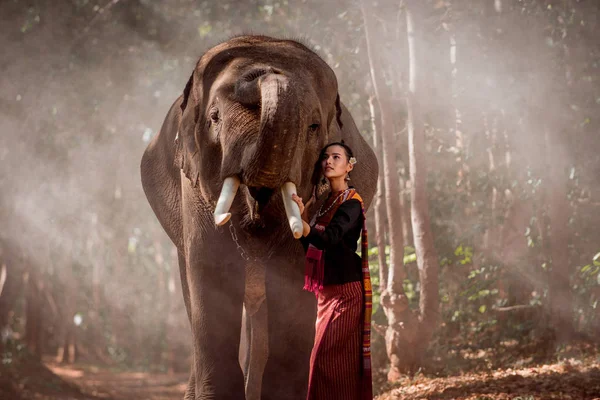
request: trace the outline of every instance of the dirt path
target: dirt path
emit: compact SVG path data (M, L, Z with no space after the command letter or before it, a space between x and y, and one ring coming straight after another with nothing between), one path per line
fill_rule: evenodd
M416 377L397 384L395 388L376 398L378 400L543 400L547 399L566 400L600 400L600 363L594 362L585 364L563 361L558 363L536 367L500 370L481 373L469 373L459 376L439 378ZM123 400L182 400L187 380L187 374L172 375L155 373L114 371L95 367L65 366L46 364L50 370L68 382L77 386L83 391L83 396L73 397L73 400L96 400L100 399Z
M167 400L182 399L188 378L188 374L166 374L142 372L132 372L114 371L92 367L70 366L63 366L51 363L47 363L48 368L63 379L76 385L87 395L94 398L116 400Z
M578 359L570 358L542 364L472 372L467 371L449 376L425 376L418 374L412 377L407 376L394 384L385 384L386 392L377 396L377 400L584 400L600 400L600 354L594 353ZM182 400L187 380L187 374L174 374L137 372L83 365L65 366L48 360L44 363L26 354L8 357L11 353L6 353L0 367L0 399L24 400Z

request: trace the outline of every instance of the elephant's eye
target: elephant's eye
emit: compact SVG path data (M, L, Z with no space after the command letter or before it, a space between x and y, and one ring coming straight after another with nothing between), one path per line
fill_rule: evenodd
M318 130L319 126L320 125L316 123L314 124L309 125L309 130L312 132L316 132Z
M212 122L215 123L219 122L219 113L218 109L212 109L209 114L209 116Z

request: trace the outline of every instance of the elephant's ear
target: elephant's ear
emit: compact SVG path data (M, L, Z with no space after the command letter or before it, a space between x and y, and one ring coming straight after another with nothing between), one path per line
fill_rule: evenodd
M181 110L181 115L176 140L177 149L175 162L178 167L182 169L185 175L191 182L193 187L197 186L199 176L200 160L199 148L196 136L196 128L199 118L199 102L193 89L194 85L194 71L187 82L183 93L180 106Z

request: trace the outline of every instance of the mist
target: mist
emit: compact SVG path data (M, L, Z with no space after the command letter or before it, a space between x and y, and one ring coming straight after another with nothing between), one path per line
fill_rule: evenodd
M80 358L147 368L188 371L192 340L181 293L176 252L149 206L140 183L139 163L146 145L158 131L168 110L183 90L198 58L209 48L236 34L251 33L298 39L319 54L337 74L341 100L349 108L361 133L371 144L373 137L369 100L374 93L359 1L154 2L142 0L89 0L29 1L6 0L0 3L0 262L27 279L17 285L7 326L12 334L22 339L26 325L24 292L33 279L43 292L44 354L54 354L61 349L63 332L75 323ZM451 299L442 309L442 325L447 328L455 307L480 319L481 304L502 307L513 303L544 301L553 251L566 253L567 286L575 285L576 330L590 334L600 322L596 305L600 295L593 281L599 277L580 272L599 251L600 106L600 11L597 1L568 2L500 0L481 2L458 1L428 1L421 20L422 42L416 43L422 58L420 90L428 160L428 198L437 253L447 263L442 265L440 294ZM370 8L377 27L370 40L378 48L380 71L388 91L399 178L408 178L408 151L405 125L408 67L404 9L398 2L374 2ZM504 283L496 297L473 303L460 297L470 272L483 268ZM561 198L566 224L550 226L552 202ZM418 304L417 264L407 263L408 278L417 288L411 306ZM472 262L460 264L457 246L475 248ZM385 348L374 348L375 366L386 369ZM567 245L557 250L551 236L564 228ZM374 233L373 212L369 212L369 228ZM411 185L400 187L405 196Z

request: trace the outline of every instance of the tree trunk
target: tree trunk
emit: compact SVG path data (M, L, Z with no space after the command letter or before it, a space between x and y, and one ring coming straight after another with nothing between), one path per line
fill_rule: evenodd
M420 84L423 80L419 62L420 56L416 49L418 32L415 28L415 21L414 14L419 2L412 0L406 3L406 14L409 58L409 89L407 95L407 128L409 140L409 151L411 187L411 203L413 236L417 259L421 289L419 306L420 314L417 357L422 357L435 328L439 311L439 266L437 253L434 246L433 235L431 230L426 189L425 135L423 123L421 116L421 103L419 96Z
M91 263L92 269L92 302L88 316L88 327L85 342L89 344L90 353L103 362L110 362L105 350L105 339L103 333L105 328L101 319L101 310L107 309L103 283L103 269L105 266L103 254L104 247L100 245L101 241L99 234L98 217L96 213L91 214L91 224L86 244L87 254ZM85 341L82 337L81 342Z
M18 265L5 254L0 259L0 331L4 330L7 326L9 322L9 315L14 305L20 291L23 278Z
M126 311L123 302L112 301L109 295L106 307L107 319L110 321L111 345L117 347L126 347L126 339L125 334L128 330L126 320ZM116 279L123 279L126 262L126 255L123 253L127 250L119 246L114 249L112 256L113 269L112 274ZM112 282L110 292L113 296L117 294L120 288L116 282ZM121 234L115 240L116 243L127 243L128 239L127 235Z
M400 174L399 179L400 191L399 198L402 211L403 215L402 220L403 225L402 228L403 236L405 240L405 246L409 246L413 247L415 245L412 241L413 234L412 229L410 208L407 200L410 193L410 180L407 180L404 175Z
M488 155L488 176L492 177L489 191L491 216L483 237L483 246L484 252L495 257L497 246L496 224L498 204L498 192L493 175L497 168L496 153L498 137L497 132L497 124L498 116L488 115L484 113L483 120L486 138L488 139L486 151Z
M2 282L0 292L0 353L3 349L4 339L11 332L10 322L10 317L14 306L21 293L23 284L23 277L20 266L17 262L16 258L10 256L7 252L8 251L5 247L3 250L2 259L0 259L0 279Z
M31 353L41 358L42 352L42 309L41 293L43 289L35 271L31 268L27 275L26 312L25 342Z
M551 327L558 342L563 343L570 339L573 333L573 324L572 295L570 282L569 247L570 236L569 221L570 208L568 201L568 179L565 155L559 149L561 144L555 143L547 145L549 159L548 168L549 166L548 184L552 191L552 195L549 199L548 213L550 222L549 242L551 261L551 267L549 275L549 302Z
M389 226L388 230L390 245L390 261L391 267L389 271L388 290L393 293L401 293L403 280L405 275L403 261L402 214L398 197L399 189L396 177L397 169L395 158L393 140L393 133L391 129L391 118L389 104L389 92L383 83L379 72L381 68L378 62L378 58L370 41L370 18L365 12L366 7L363 0L362 5L370 66L375 95L380 113L381 131L383 158L382 162L386 196L385 200Z
M377 186L377 190L374 210L375 228L376 241L378 250L379 276L380 280L379 288L381 293L387 286L388 268L385 251L386 246L385 237L385 224L384 191L385 189L383 179L383 175L379 174ZM380 120L376 119L376 114L373 102L373 97L369 97L369 105L373 135L373 145L379 164L379 171L383 170L381 163L383 157Z
M62 343L58 348L57 357L57 361L63 364L71 364L75 362L76 358L76 349L75 334L73 322L68 320L66 317L63 321L63 330Z
M76 309L76 303L77 283L73 271L75 261L77 257L70 257L79 253L79 249L73 240L66 239L63 243L64 255L57 260L60 266L59 271L59 279L62 285L62 290L58 300L60 305L58 318L59 322L58 335L59 344L56 355L56 361L65 364L69 364L75 362L75 339L74 320Z
M394 144L390 111L390 99L389 90L382 81L379 57L373 44L372 32L373 26L371 18L367 11L368 7L365 0L361 0L361 10L363 15L368 56L375 95L380 113L382 146L383 154L382 160L385 189L385 201L388 220L388 237L390 248L390 264L386 288L381 295L381 305L387 318L388 324L385 337L387 354L391 364L387 379L396 380L399 376L399 371L406 370L414 367L414 359L411 355L417 335L417 321L409 307L409 302L404 291L403 284L406 277L406 273L403 262L404 248L404 239L402 235L402 211L399 196L399 191L397 175L398 171L394 151Z
M76 300L74 294L76 291L76 284L73 275L72 267L67 260L66 263L65 273L63 277L64 291L62 301L62 306L60 312L60 344L57 350L57 361L64 364L71 364L75 362L76 356L76 338L74 321Z
M545 177L547 197L545 202L549 219L548 230L548 240L550 260L550 269L548 274L549 322L553 338L559 343L564 343L570 339L574 333L573 295L570 282L569 247L573 239L570 231L569 220L572 213L569 200L569 166L574 164L568 154L573 154L571 149L572 143L573 128L578 122L568 110L573 99L569 94L573 92L573 69L571 64L574 59L570 49L577 44L577 24L563 24L564 30L560 45L548 50L545 72L550 79L541 82L552 82L544 85L548 90L540 94L545 102L544 107L538 111L538 120L543 128L546 147L546 161L541 176Z
M412 239L412 231L410 209L408 202L408 197L410 194L410 184L407 178L408 168L407 162L408 160L408 150L407 141L405 136L406 130L406 125L405 104L403 107L394 107L394 136L396 159L399 159L399 171L398 175L399 193L399 199L402 212L402 233L404 240L404 246L413 246ZM405 96L402 83L400 80L396 86L402 93L402 97ZM401 74L398 75L397 79L401 79Z

